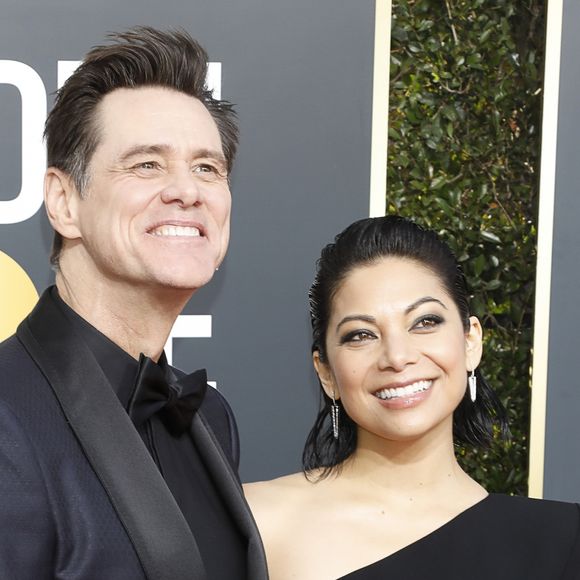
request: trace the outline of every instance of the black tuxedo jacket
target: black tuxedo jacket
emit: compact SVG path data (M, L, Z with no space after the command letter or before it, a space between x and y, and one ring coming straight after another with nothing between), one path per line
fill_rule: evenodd
M196 542L180 510L132 423L87 346L75 336L72 325L46 292L34 310L19 327L16 334L0 345L0 578L10 580L204 580L206 576ZM237 433L229 409L217 391L208 388L208 395L192 424L192 434L200 453L234 520L248 540L247 579L267 580L264 552L254 521L245 501L233 464L237 462Z

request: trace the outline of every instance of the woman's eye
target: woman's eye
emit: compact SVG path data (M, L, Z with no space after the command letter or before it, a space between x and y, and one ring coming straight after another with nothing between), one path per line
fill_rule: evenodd
M371 332L364 330L351 331L341 338L341 344L352 343L360 343L372 340L377 337Z
M421 318L415 323L413 327L422 330L430 330L435 328L443 322L443 320L441 317L434 315L428 315L430 316L425 316Z

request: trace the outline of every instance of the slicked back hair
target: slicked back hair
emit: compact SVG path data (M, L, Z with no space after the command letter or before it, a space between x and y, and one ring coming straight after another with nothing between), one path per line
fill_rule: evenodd
M438 278L458 309L465 332L470 329L468 296L465 277L451 249L434 231L423 228L410 220L397 216L362 219L350 225L322 250L317 266L316 276L309 293L310 311L313 338L312 351L318 352L321 362L327 363L326 340L327 330L335 296L348 275L357 267L373 265L385 258L394 257L411 260L433 272ZM357 443L357 427L340 403L340 430L338 439L334 439L330 420L331 400L321 387L321 401L318 415L307 439L303 453L303 469L307 474L316 470L323 477L336 470L355 451ZM505 409L495 393L484 379L478 367L475 372L477 379L477 399L472 403L467 390L464 397L454 413L453 430L455 443L487 447L494 437L494 424L502 436L507 437L509 433Z
M44 134L47 146L47 157L48 165L59 169L70 176L81 197L90 179L89 164L101 138L98 123L98 106L105 96L118 88L165 87L191 96L202 102L217 125L228 170L232 167L238 144L238 131L236 115L231 104L226 101L214 99L210 90L206 86L208 59L206 51L187 32L180 30L162 31L149 27L137 27L127 31L108 35L108 43L91 49L81 64L57 92L54 106L47 118ZM57 267L63 240L59 233L55 232L50 263Z

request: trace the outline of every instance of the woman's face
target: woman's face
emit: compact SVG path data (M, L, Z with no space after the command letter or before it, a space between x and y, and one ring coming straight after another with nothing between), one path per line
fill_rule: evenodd
M326 336L327 362L323 364L315 351L314 363L326 393L340 399L347 413L359 427L359 437L369 436L398 441L415 439L436 431L447 430L452 436L452 414L466 392L467 371L476 368L481 358L481 328L478 320L472 316L469 332L465 332L458 309L437 276L424 266L412 260L390 257L374 264L358 267L349 273L334 297Z

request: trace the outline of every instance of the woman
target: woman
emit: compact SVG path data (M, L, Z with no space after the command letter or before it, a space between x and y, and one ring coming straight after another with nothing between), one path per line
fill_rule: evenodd
M477 369L482 353L482 330L478 318L469 315L464 277L450 249L433 233L397 216L362 220L351 225L323 250L310 296L313 337L313 361L322 387L323 405L304 448L304 472L245 487L264 540L272 580L378 579L511 580L580 579L580 506L490 494L460 468L454 454L454 442L484 446L492 439L494 428L506 433L504 409Z

